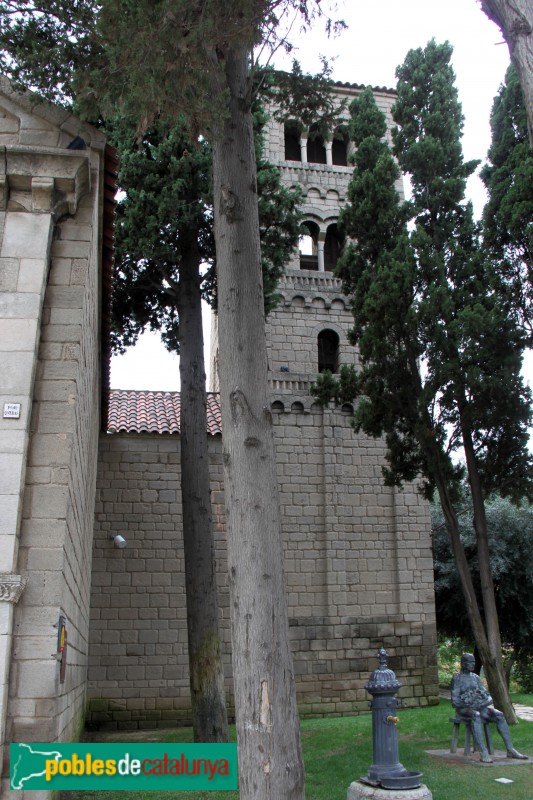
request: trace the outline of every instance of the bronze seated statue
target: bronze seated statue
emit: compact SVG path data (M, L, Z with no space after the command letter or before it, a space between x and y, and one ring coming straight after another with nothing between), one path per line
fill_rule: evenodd
M485 744L482 733L482 723L494 722L506 746L507 756L510 758L526 760L528 756L519 753L512 744L508 725L502 712L494 708L492 698L479 677L474 671L475 661L474 656L469 653L464 653L461 659L461 672L454 676L451 683L451 701L458 718L470 723L473 739L480 753L481 761L490 764L492 760Z

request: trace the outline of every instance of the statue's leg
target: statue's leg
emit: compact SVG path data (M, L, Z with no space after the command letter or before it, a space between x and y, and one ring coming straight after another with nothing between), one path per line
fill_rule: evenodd
M512 744L509 727L502 712L495 710L493 711L490 721L496 722L497 729L501 736L506 747L508 757L518 759L526 760L528 756L522 754L517 751Z
M480 754L480 760L484 763L492 763L492 759L489 754L486 745L483 734L482 723L480 713L476 711L473 711L467 715L470 720L473 737L477 748Z

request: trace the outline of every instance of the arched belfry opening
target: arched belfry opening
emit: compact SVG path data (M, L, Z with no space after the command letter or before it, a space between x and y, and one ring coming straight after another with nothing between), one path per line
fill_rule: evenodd
M334 133L332 143L332 164L338 166L348 166L348 147L349 139L346 127L344 126L339 126Z
M307 161L310 163L323 164L327 164L327 157L324 137L321 132L320 128L318 124L313 124L309 130L307 145Z
M339 232L337 224L333 223L327 227L324 248L324 267L325 271L334 272L339 257L342 251L344 241L344 237Z
M301 146L300 142L301 136L301 125L295 120L289 120L285 122L284 129L284 156L286 161L302 161Z
M338 372L339 362L339 336L334 330L326 329L320 332L317 337L318 353L318 372L321 373L327 370L333 373Z
M300 264L300 269L309 270L318 270L318 247L319 227L317 223L312 221L307 221L302 224L299 242Z

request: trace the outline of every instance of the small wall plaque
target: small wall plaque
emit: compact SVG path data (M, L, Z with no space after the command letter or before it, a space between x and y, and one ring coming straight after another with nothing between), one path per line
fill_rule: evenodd
M12 418L16 419L20 418L21 403L4 403L3 416L5 418Z
M58 623L57 652L56 658L60 663L60 675L59 677L60 683L64 683L66 674L67 660L67 636L66 621L64 616L60 615Z

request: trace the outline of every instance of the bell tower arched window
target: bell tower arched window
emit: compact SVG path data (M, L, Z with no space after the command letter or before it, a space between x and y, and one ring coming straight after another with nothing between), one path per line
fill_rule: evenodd
M315 222L307 221L301 225L299 242L300 264L300 269L311 270L318 270L318 243L319 227Z
M309 134L307 144L307 161L310 163L327 164L327 158L324 140L318 125L314 124L309 130Z
M324 249L324 269L331 272L335 270L338 258L342 250L343 242L343 238L340 234L336 222L327 228Z
M344 127L340 127L335 130L332 142L332 161L333 165L342 166L348 166L348 135Z
M327 370L334 373L338 370L339 362L339 336L334 330L327 329L320 332L317 337L318 353L318 372L321 373Z
M285 151L284 156L286 161L302 161L300 140L301 128L297 122L293 120L290 120L285 123L284 130L284 145Z

